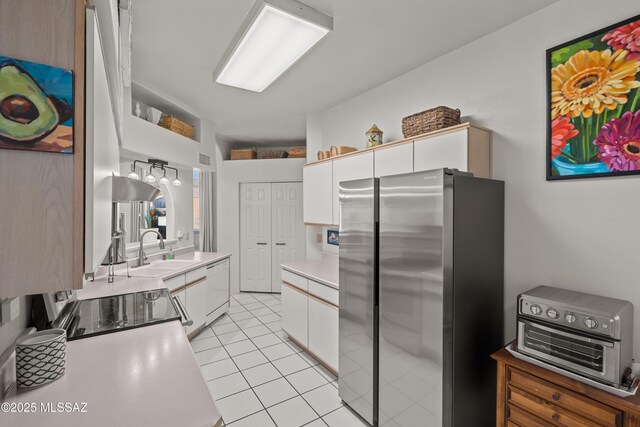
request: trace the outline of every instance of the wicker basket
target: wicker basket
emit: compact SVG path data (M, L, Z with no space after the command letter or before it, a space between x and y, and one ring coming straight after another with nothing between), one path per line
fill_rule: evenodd
M258 159L274 159L287 158L288 154L286 150L280 149L272 149L270 150L262 150L258 152Z
M346 154L352 152L357 151L357 148L346 146L331 146L330 151L330 157L334 157L339 155Z
M330 152L328 151L319 150L317 154L317 158L318 160L322 160L330 158Z
M255 149L251 148L252 149L232 149L231 152L231 160L244 160L255 159L257 158L257 154Z
M306 158L306 148L304 147L293 147L295 148L290 148L288 151L288 157L291 158Z
M158 125L164 128L188 138L193 139L194 134L194 130L192 126L172 116L168 115L164 115L159 119Z
M405 138L409 138L414 136L460 124L460 109L453 109L443 106L433 108L403 118L402 123L402 131Z

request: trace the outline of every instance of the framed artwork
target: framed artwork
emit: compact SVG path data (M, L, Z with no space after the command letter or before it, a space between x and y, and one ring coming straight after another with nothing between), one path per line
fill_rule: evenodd
M547 50L547 101L548 105L547 142L547 180L569 179L640 174L640 15Z
M335 230L327 230L327 243L331 245L339 246L339 231Z
M51 152L60 153L73 153L73 75L71 70L0 56L0 149L7 149Z

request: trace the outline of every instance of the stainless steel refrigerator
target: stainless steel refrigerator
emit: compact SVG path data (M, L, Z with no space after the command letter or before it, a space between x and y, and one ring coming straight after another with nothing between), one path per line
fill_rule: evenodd
M495 424L495 370L489 355L503 344L504 182L479 178L453 170L440 169L431 171L340 183L339 394L343 401L371 425L402 427L439 427L486 426Z

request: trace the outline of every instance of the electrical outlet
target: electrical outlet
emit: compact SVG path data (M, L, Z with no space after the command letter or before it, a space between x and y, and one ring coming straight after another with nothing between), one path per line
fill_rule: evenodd
M636 362L632 364L632 376L635 376L639 374L640 372L640 362Z
M322 235L323 234L319 233L317 234L316 235L316 242L318 243L322 243Z
M6 298L2 303L0 313L0 324L4 325L11 322L16 319L17 319L20 313L20 303L19 298Z

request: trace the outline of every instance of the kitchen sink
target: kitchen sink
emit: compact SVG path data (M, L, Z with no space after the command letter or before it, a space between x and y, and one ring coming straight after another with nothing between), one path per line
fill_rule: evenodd
M171 268L159 268L154 265L137 268L129 268L129 273L131 277L146 277L150 278L161 277L171 274L177 267ZM126 270L118 273L120 275L126 275Z
M154 267L158 267L175 269L184 267L195 263L191 260L178 260L172 259L174 260L160 260L152 262L151 265Z

